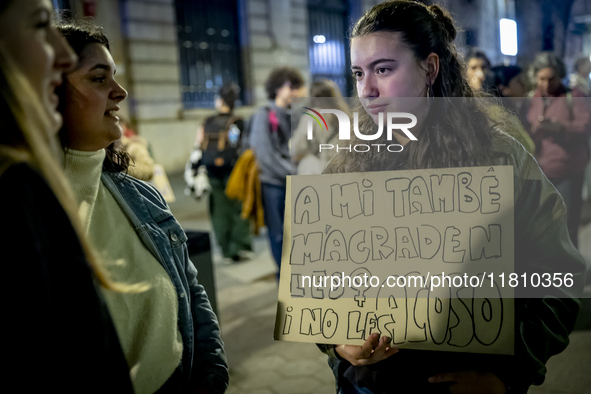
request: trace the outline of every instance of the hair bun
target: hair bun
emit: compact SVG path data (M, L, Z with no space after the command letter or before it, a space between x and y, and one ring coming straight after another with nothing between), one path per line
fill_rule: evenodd
M440 23L440 25L443 29L447 36L447 41L452 42L456 38L457 32L452 19L448 12L444 11L440 6L434 4L426 8L434 15L436 21Z

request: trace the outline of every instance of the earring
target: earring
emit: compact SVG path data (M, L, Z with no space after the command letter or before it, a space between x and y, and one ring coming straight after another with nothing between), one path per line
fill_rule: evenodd
M427 90L426 97L429 98L430 96L430 85L427 86Z

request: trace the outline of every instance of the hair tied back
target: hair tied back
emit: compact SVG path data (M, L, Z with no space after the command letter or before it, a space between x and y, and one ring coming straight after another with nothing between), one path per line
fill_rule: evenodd
M457 34L457 30L450 15L440 7L436 4L427 7L433 16L436 22L438 22L440 26L445 34L447 43L451 43L455 39Z

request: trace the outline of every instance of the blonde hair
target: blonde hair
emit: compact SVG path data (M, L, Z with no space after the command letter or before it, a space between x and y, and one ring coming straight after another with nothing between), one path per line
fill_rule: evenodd
M4 121L8 123L8 129L3 132L4 136L0 139L0 175L10 166L19 163L26 162L39 171L65 212L70 221L87 260L96 278L101 286L107 289L127 293L145 291L148 287L142 283L131 285L113 282L108 272L103 266L98 255L83 232L74 195L60 165L56 159L60 151L57 133L51 135L52 126L50 116L46 112L39 98L25 77L18 69L2 45L0 43L0 112Z

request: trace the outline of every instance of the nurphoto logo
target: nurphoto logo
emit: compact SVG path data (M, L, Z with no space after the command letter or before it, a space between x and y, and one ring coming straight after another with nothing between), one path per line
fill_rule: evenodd
M307 140L313 140L313 120L317 123L321 129L324 127L328 134L332 131L328 129L328 125L322 114L334 114L338 120L338 137L339 141L351 140L351 122L349 117L345 112L335 109L321 109L318 111L308 107L302 107L313 113L303 112L310 117L307 124ZM386 119L386 138L389 142L393 140L393 130L401 130L410 140L415 141L418 139L408 130L416 125L417 119L413 114L404 112L388 112L385 117ZM363 153L368 152L374 147L379 152L383 148L390 152L402 152L403 146L397 143L391 144L381 144L359 144L349 145L319 144L319 152L326 150L336 149L336 151L345 150L359 152ZM359 116L358 112L353 112L353 131L358 139L366 141L374 141L379 139L382 135L384 131L384 117L381 112L379 118L378 130L373 134L364 134L359 131ZM410 120L410 123L394 123L394 119L399 119L405 118Z

